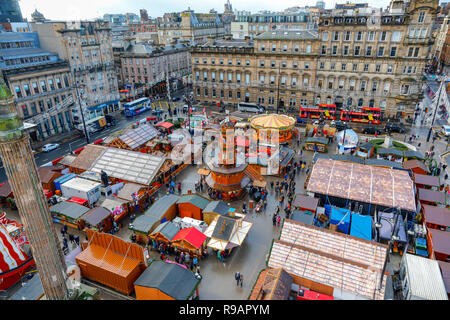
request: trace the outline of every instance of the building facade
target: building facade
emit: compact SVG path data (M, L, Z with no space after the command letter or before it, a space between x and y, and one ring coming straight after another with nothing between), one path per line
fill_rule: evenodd
M240 102L252 102L268 107L268 110L275 110L277 106L276 101L280 101L280 107L294 107L300 104L309 104L313 99L313 87L315 80L316 59L319 48L319 39L317 33L310 31L298 31L268 32L251 39L239 40L227 38L207 45L199 45L191 48L193 70L194 92L194 99L204 102L213 102L222 101L227 104L236 104Z
M173 14L169 17L165 15L164 21L171 21L169 22L160 24L158 27L159 31L159 44L169 45L178 40L183 40L194 41L198 43L202 43L206 42L208 37L222 38L225 33L225 27L223 22L217 13L199 14L193 13L195 12L189 9L179 14Z
M183 44L178 44L171 46L157 47L146 44L131 44L125 51L120 54L123 84L135 87L140 87L144 86L150 90L160 83L165 81L169 78L171 83L182 81L183 77L190 75L192 71L189 47Z
M24 22L18 0L2 0L0 3L0 22Z
M268 31L285 30L299 30L312 29L314 26L311 19L309 11L303 10L299 10L295 12L265 13L249 14L239 15L236 17L236 21L231 23L231 28L234 38L238 35L249 36L252 38L263 33ZM242 30L244 33L235 34L237 29ZM244 34L246 30L248 33ZM244 39L241 37L237 39Z
M371 106L380 108L385 115L401 117L413 116L417 104L423 97L423 74L426 63L430 60L433 41L430 27L436 15L437 1L427 1L413 0L407 3L400 1L392 1L390 7L384 11L372 8L344 9L334 10L329 13L321 15L317 31L269 31L255 37L253 42L241 40L227 43L218 43L192 47L192 56L195 99L201 101L222 101L233 104L243 101L258 103L269 108L278 106L316 105L320 103L336 104L338 108L355 109ZM221 72L224 73L224 82L217 81ZM267 88L260 88L257 83L263 83ZM281 88L284 82L287 87Z
M115 72L111 36L111 29L108 22L100 21L88 21L64 22L50 21L52 22L32 23L32 27L39 35L40 42L42 47L57 53L69 62L72 79L78 90L88 120L98 115L111 113L119 110L119 97L117 76ZM79 107L73 109L74 118L77 122L80 120Z
M31 134L32 140L41 140L54 135L69 131L73 128L73 119L70 106L74 106L72 81L70 75L70 68L68 62L60 59L56 53L41 49L37 33L17 33L9 32L0 34L0 67L13 94L19 117L26 121L37 125L37 131Z

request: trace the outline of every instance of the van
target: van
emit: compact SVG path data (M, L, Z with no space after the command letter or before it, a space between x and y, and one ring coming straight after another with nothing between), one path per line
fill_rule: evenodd
M265 112L265 108L256 104L252 103L251 103L242 102L238 104L238 110L242 112L250 112L259 113L263 113Z

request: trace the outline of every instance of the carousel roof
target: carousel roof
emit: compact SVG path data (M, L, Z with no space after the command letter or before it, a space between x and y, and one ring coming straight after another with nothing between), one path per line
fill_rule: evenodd
M294 118L284 115L276 114L269 114L267 115L260 115L254 116L251 120L251 126L255 128L262 129L288 130L293 128L296 122Z

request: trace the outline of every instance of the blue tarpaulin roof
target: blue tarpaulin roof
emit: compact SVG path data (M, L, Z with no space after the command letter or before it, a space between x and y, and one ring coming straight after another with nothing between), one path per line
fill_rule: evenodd
M330 216L330 220L331 224L339 224L336 229L346 234L350 233L349 232L351 214L349 209L340 208L336 207L332 207Z
M350 235L371 241L372 239L372 220L371 216L362 215L354 213L353 213L351 218L351 222Z

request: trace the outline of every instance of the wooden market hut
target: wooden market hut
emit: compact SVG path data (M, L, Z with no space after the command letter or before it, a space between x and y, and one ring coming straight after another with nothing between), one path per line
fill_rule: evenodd
M366 158L370 158L373 156L374 152L374 145L372 144L373 143L367 142L363 144L358 146L355 154L357 157Z
M160 224L149 236L149 238L155 241L162 242L169 244L177 233L180 231L180 227L175 224L171 221L167 221L165 222Z
M129 130L124 133L110 142L107 146L112 147L134 151L147 152L146 143L156 137L159 133L154 127L148 124L141 124L140 126L134 129Z
M77 157L75 155L69 154L67 155L65 155L58 163L58 165L62 165L65 168L70 168L70 167L73 162Z
M62 176L63 175L61 172L53 171L54 167L39 167L38 170L39 178L41 182L43 189L45 189L49 190L54 193L55 191L55 187L54 180Z
M308 137L305 142L305 147L304 145L305 150L312 151L314 151L316 146L318 152L322 152L323 153L327 152L328 148L328 140L327 138L319 137Z
M404 151L404 159L405 161L415 159L420 161L424 161L425 160L425 156L421 153L418 151L411 150L408 150Z
M403 162L403 152L397 149L393 148L378 148L377 151L377 159L382 159L386 160L393 161Z
M446 195L444 192L418 188L417 195L418 199L422 205L426 204L431 205L439 205L437 204L445 205L446 203Z
M159 226L161 222L158 218L151 216L143 215L136 218L133 223L130 224L129 229L135 233L136 237L136 241L142 243L148 243L149 238L149 234Z
M181 229L173 238L170 244L178 249L178 251L189 252L192 257L194 255L198 257L202 255L202 251L206 246L206 242L207 236L194 227L189 228Z
M146 187L142 185L134 183L125 183L122 189L118 191L117 198L120 200L126 201L131 211L135 210L135 204L133 194L137 194L138 205L140 212L144 211L146 207L147 195L146 191L148 191Z
M311 212L315 214L317 212L317 208L319 203L319 199L313 197L307 196L300 194L296 194L293 203L293 207L297 210L303 211L307 211Z
M145 215L154 217L158 219L162 223L166 221L171 221L176 217L177 213L177 201L181 198L178 196L173 194L169 194L162 197L155 201L151 207L145 211Z
M175 125L169 122L161 122L157 124L154 126L161 128L162 128L168 133L172 132L171 131L171 128Z
M259 275L257 280L250 294L249 300L288 300L290 295L292 285L294 281L293 277L287 273L284 269L280 268L269 268L271 269L262 270Z
M90 169L93 164L107 149L106 147L92 144L85 145L85 147L72 163L70 165L70 170L75 173L79 174L84 172Z
M128 202L125 200L107 198L99 205L102 207L110 211L115 221L118 222L120 221L127 216L129 212L128 209Z
M228 211L229 211L229 207L225 202L221 201L212 201L204 208L203 213L203 222L204 220L207 225L210 225L213 220L214 220L216 216L220 216L227 215Z
M112 215L110 211L102 207L96 207L91 209L83 215L80 219L84 224L85 228L93 229L93 230L101 232L108 232L113 226L113 219Z
M440 181L439 177L427 175L418 174L414 174L413 176L413 180L417 188L429 189L433 189L438 190L440 186Z
M199 220L203 220L203 211L209 203L210 201L206 198L198 194L187 194L189 195L184 195L180 197L180 198L177 202L178 211L181 218L188 217Z
M423 220L428 228L435 229L443 231L450 231L450 209L446 208L427 205L423 205L422 208Z
M429 228L427 234L427 244L429 256L430 259L433 259L446 262L450 261L450 232L433 229Z
M416 174L418 174L427 175L429 172L429 170L426 165L422 162L416 159L412 159L414 160L409 160L404 162L403 164L403 168L409 170L410 170Z
M195 277L194 273L179 264L160 261L153 261L134 283L135 291L137 300L190 300L199 296L198 287L202 279Z
M83 251L76 256L76 262L80 269L82 277L95 281L114 289L126 295L130 295L134 290L134 283L145 270L144 252L141 246L123 240L115 236L105 233L99 233L86 228L86 233L88 241L81 244Z
M82 205L75 203L66 201L64 202L60 202L53 206L49 208L52 215L53 221L61 224L69 226L76 229L83 230L84 226L84 223L80 221L81 217L90 210L90 209Z

